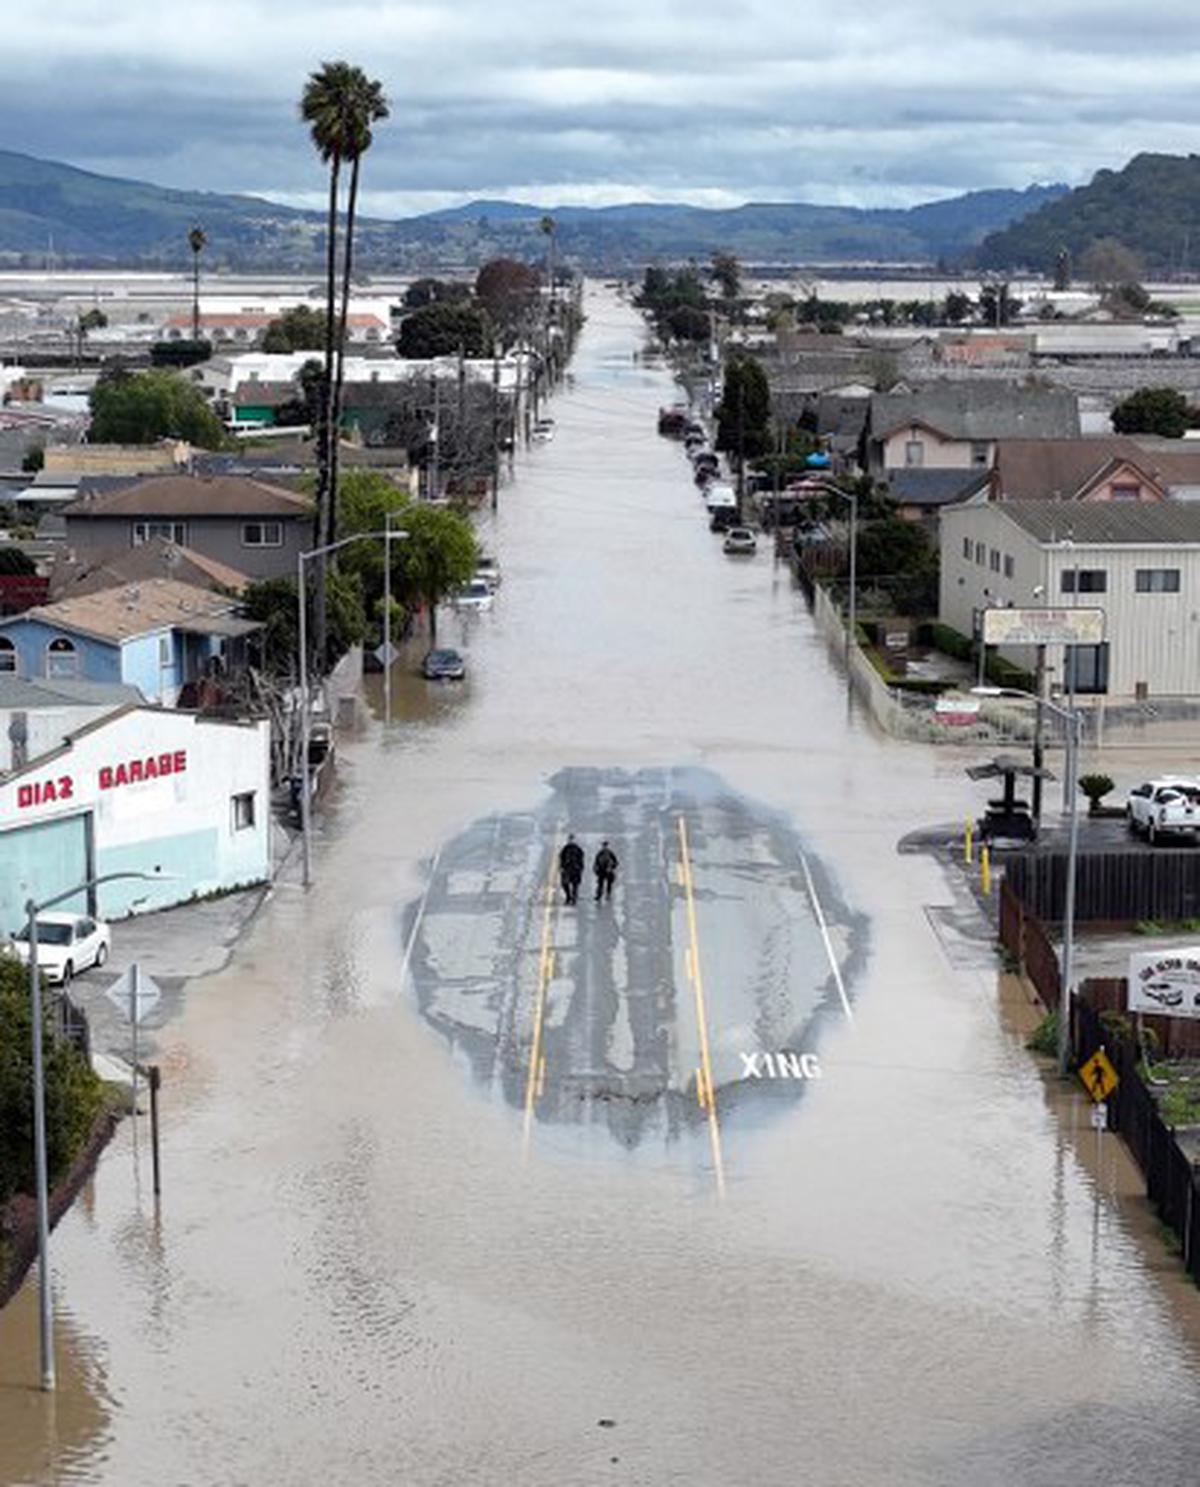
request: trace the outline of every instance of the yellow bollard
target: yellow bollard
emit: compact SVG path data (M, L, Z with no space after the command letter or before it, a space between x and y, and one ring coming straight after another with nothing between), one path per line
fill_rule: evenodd
M964 861L965 865L971 865L973 861L973 821L967 817L964 829Z
M980 875L981 889L985 896L989 896L991 889L991 874L990 855L988 847L985 845L980 848Z

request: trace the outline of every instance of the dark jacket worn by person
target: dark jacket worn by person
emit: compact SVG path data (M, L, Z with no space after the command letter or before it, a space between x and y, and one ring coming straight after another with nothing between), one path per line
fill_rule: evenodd
M577 881L582 878L584 866L584 854L582 849L576 842L568 842L562 848L559 855L560 874L565 880Z

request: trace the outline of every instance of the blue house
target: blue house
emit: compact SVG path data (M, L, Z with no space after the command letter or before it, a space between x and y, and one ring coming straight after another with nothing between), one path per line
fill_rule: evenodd
M174 707L184 686L239 668L244 663L246 638L262 626L239 616L236 600L176 580L155 578L133 584L101 590L32 609L0 621L0 673L32 680L80 679L135 685L147 701Z

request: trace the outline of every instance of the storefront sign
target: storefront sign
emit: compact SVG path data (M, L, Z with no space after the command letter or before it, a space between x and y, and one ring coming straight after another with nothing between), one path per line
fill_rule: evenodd
M1105 610L1090 607L1064 608L1037 608L988 608L983 613L983 642L988 645L1043 645L1047 644L1098 645L1104 641Z
M1189 947L1154 953L1139 952L1130 955L1127 986L1127 1010L1133 1012L1152 1013L1189 1018L1200 1018L1200 947Z
M935 721L940 724L954 726L968 726L979 722L980 704L977 699L955 694L947 694L937 698L934 709Z
M187 750L180 749L99 766L94 784L99 791L106 791L130 785L143 783L186 772L188 765ZM21 810L75 800L78 788L75 775L65 774L19 784L16 791L16 807Z

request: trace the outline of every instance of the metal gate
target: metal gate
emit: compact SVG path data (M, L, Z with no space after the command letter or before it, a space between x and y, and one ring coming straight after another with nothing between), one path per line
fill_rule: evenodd
M41 901L88 879L92 874L92 837L90 812L0 832L0 934L8 935L18 930L25 922L25 904L30 899ZM85 893L56 907L69 911L91 912L93 895Z

